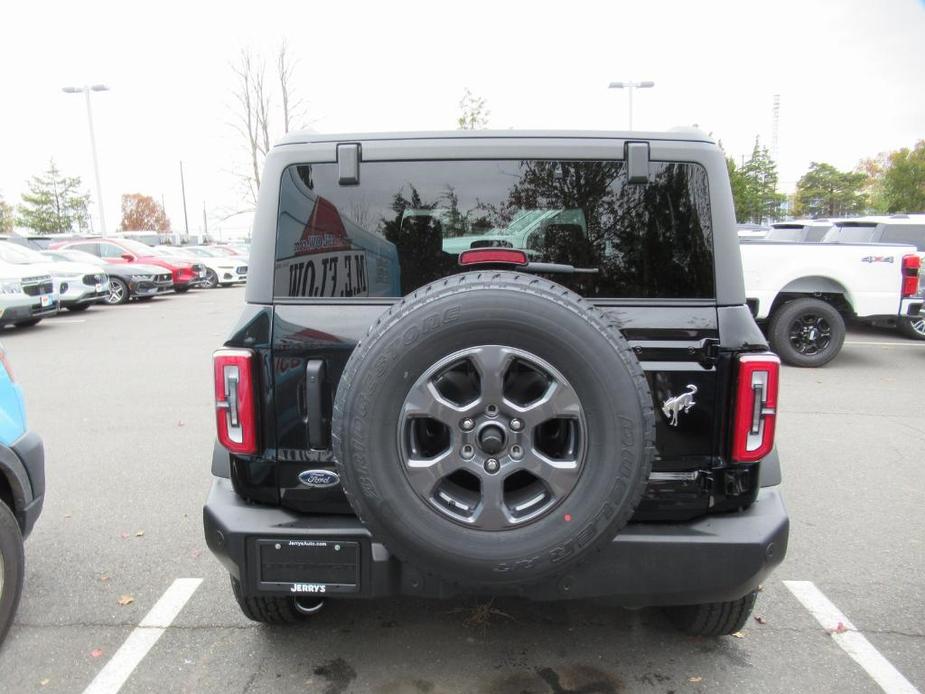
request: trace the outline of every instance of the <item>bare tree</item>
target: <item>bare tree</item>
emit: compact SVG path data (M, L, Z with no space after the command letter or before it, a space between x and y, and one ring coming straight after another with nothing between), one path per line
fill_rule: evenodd
M231 66L236 78L236 85L233 95L235 103L235 115L233 126L245 141L248 155L248 173L238 176L243 180L250 201L255 204L260 184L263 163L277 134L272 125L275 121L274 108L274 90L267 78L266 64L262 57L253 53L250 49L242 49L238 62ZM277 59L277 75L279 82L279 99L281 103L283 132L288 133L302 106L301 100L296 96L293 85L296 62L292 59L285 41L279 48Z
M299 115L304 115L304 105L301 99L294 95L293 83L294 79L294 73L297 62L290 57L287 44L284 40L279 47L277 66L277 73L280 85L283 127L284 133L288 133L293 125L293 120Z

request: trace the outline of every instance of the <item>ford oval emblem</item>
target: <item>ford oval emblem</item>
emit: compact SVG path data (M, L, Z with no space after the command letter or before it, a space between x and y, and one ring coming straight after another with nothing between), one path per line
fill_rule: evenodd
M308 487L315 488L327 488L337 486L340 482L340 477L336 472L327 470L315 469L313 470L305 470L299 474L299 479L302 484Z

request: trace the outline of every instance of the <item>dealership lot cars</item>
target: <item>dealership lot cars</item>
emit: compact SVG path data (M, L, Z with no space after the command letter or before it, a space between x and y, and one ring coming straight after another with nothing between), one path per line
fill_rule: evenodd
M31 427L44 436L47 452L48 493L44 513L27 546L26 584L18 617L0 653L2 680L7 691L113 691L121 682L121 691L515 692L704 691L883 691L873 676L843 649L844 635L831 635L784 581L808 582L841 612L901 679L887 680L888 691L925 691L925 575L925 477L920 452L925 429L919 395L925 387L925 343L906 340L887 330L852 329L838 360L819 370L784 369L778 443L785 455L784 481L792 524L788 558L762 590L753 619L739 638L697 639L675 633L657 610L631 612L591 603L541 605L513 600L434 602L407 600L365 604L332 602L307 626L269 630L244 620L229 593L226 573L205 549L200 512L208 487L213 426L210 355L240 312L242 288L164 296L132 308L94 307L90 314L48 320L27 331L4 331L3 342L25 391ZM61 393L68 393L69 408L60 409Z

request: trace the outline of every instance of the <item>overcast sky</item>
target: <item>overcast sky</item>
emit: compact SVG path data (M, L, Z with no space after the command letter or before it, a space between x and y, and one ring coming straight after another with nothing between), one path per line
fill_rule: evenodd
M140 192L163 199L175 228L183 228L178 161L184 161L190 230L200 229L204 204L213 230L227 212L247 206L232 171L247 165L242 139L231 129L233 76L230 67L244 46L271 56L284 38L298 62L296 89L308 103L307 121L316 131L335 132L453 128L465 87L488 100L491 127L625 129L626 94L606 87L613 80L655 80L655 88L636 92L634 127L655 130L694 124L715 135L737 160L750 152L756 134L771 142L773 94L780 94L779 160L782 188L788 192L812 160L852 169L859 159L925 139L925 4L922 0L725 2L498 2L262 2L246 1L159 3L33 2L13 0L4 4L0 59L4 80L0 113L0 195L17 204L28 177L43 170L52 156L65 174L80 175L95 198L84 97L61 93L61 86L106 83L112 91L92 95L105 210L110 230L118 224L121 193ZM247 224L238 217L225 223L227 228Z

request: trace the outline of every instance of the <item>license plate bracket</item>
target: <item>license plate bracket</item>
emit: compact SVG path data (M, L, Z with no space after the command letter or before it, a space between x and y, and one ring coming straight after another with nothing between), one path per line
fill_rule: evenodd
M259 590L290 593L294 596L335 593L351 593L359 591L360 561L360 542L354 541L315 539L256 539L257 559L257 581Z

